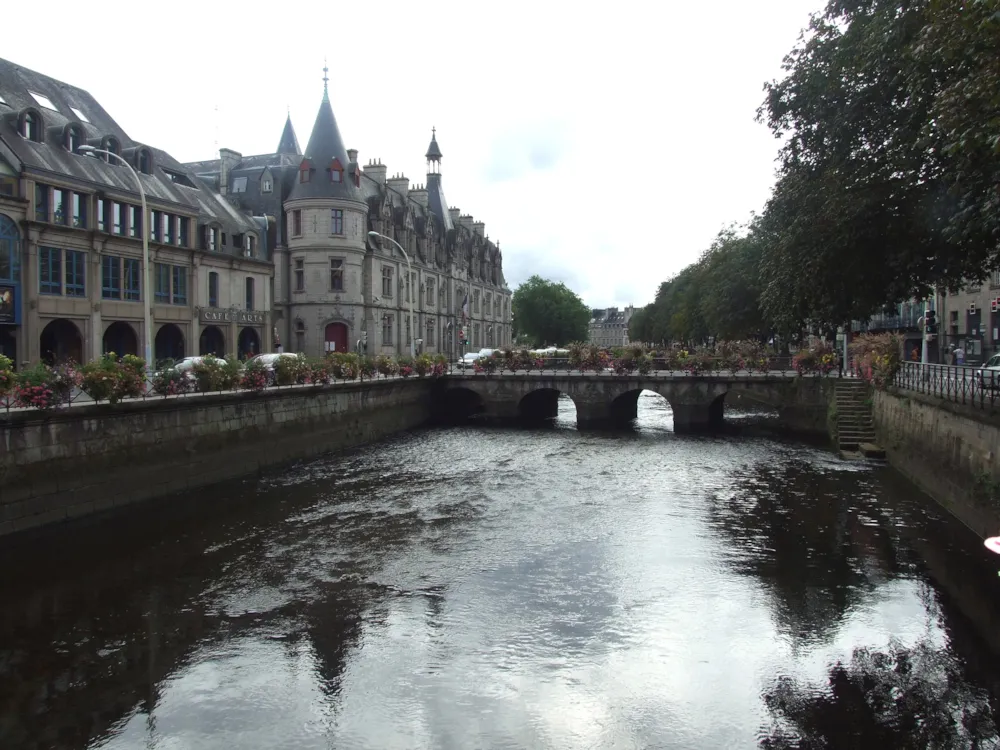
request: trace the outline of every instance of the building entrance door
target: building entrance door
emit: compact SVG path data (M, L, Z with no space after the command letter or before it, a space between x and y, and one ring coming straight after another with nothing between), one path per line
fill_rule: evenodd
M342 323L331 323L326 326L325 333L325 352L345 352L349 350L348 339L348 330L346 325Z

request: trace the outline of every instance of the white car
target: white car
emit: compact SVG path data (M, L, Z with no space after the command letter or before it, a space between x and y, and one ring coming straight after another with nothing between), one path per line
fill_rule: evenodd
M977 371L977 378L982 387L992 389L1000 389L1000 354L995 354L980 367Z
M278 361L282 358L288 357L293 358L298 358L303 356L297 353L285 352L275 353L258 354L251 358L248 362L259 362L263 364L268 374L268 385L273 385L276 378L275 372Z

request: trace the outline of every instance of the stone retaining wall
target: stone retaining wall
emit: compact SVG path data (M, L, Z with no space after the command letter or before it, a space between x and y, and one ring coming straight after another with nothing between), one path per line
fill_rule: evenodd
M1000 415L903 390L875 391L873 417L879 444L885 449L890 463L980 536L995 536L1000 530Z
M34 411L14 412L0 416L0 536L31 528L257 472L261 468L373 441L395 432L419 426L429 418L431 382L424 380L393 380L273 389L258 393L229 393L122 403L117 405L93 404L47 413Z

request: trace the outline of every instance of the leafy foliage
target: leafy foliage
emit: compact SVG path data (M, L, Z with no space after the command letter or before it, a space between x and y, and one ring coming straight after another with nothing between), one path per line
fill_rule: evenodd
M591 312L579 297L562 283L553 282L534 275L515 290L512 300L512 313L514 317L515 337L525 336L532 346L586 339Z

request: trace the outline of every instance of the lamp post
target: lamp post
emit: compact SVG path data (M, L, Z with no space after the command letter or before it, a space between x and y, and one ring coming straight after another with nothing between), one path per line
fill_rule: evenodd
M78 152L91 156L102 154L117 160L126 167L136 182L141 201L142 223L140 230L142 238L143 256L143 265L144 335L145 345L144 349L146 366L147 382L152 379L152 325L149 254L148 240L150 227L144 188L138 175L129 163L122 157L110 151L96 148L92 146L84 145L78 148Z
M409 323L410 353L411 357L415 357L415 340L413 334L413 321L414 317L413 300L416 291L413 287L412 280L412 271L410 261L408 255L401 245L393 239L371 230L368 234L369 238L387 240L397 247L403 255L406 261L408 272L407 287L409 290L409 304L410 308Z

